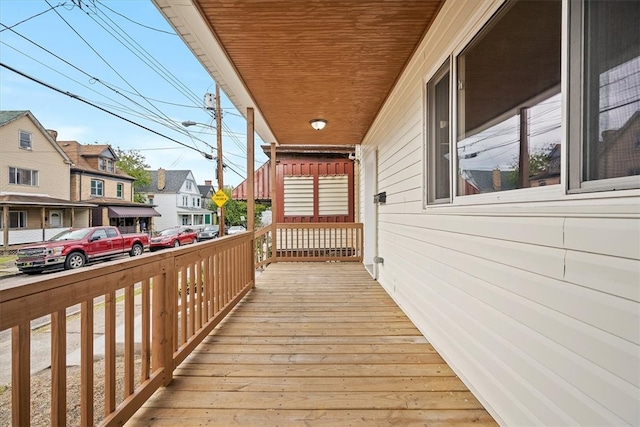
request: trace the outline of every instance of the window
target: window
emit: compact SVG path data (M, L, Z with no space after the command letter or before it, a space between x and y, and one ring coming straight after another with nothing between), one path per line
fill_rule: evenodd
M314 180L313 176L284 176L284 216L314 216Z
M122 183L117 183L116 188L116 197L119 198L123 198L123 187L124 187Z
M23 185L38 186L38 171L18 168L13 167L9 167L9 184Z
M15 229L20 228L27 228L27 213L24 211L9 211L9 228Z
M107 234L105 230L106 229L99 229L95 231L94 231L91 236L90 239L91 241L96 240L103 240L107 238Z
M153 205L154 203L154 196L150 195L148 197L148 204Z
M107 171L112 172L114 172L114 162L111 160L107 159L106 161L107 167Z
M23 149L26 149L31 150L32 148L32 134L28 132L24 131L19 131L19 147Z
M100 180L91 180L91 196L98 197L105 195L104 194L104 190L103 192L104 186L104 182Z
M428 164L427 177L428 181L427 200L428 204L441 203L446 203L450 201L450 120L449 116L450 96L450 79L449 64L444 64L427 85L427 154Z
M118 237L118 234L115 228L105 228L107 237L112 238Z
M186 181L186 188L187 190L191 190L192 188L192 182L190 181Z
M338 175L334 176L318 176L318 215L323 216L349 215L349 202L348 179L348 175Z
M572 4L571 36L582 40L583 52L572 50L572 77L577 74L582 75L582 87L571 86L571 95L572 104L582 105L583 116L571 116L572 124L571 131L582 135L570 139L582 141L582 147L572 147L572 162L570 166L571 188L603 186L607 189L638 187L640 183L639 179L619 179L640 174L640 152L636 149L640 136L640 33L637 26L640 21L640 2L634 1L613 2L592 0L579 4ZM607 182L594 182L600 180L611 180Z
M99 163L99 170L106 170L106 159L102 158L100 158L98 159Z
M547 185L560 183L560 169L551 167L560 152L561 128L560 66L561 62L561 1L542 2L513 1L507 4L468 45L457 58L458 79L456 156L457 160L457 196L508 190L535 186L542 182ZM437 190L434 199L438 199Z
M182 196L182 206L188 206L188 196Z

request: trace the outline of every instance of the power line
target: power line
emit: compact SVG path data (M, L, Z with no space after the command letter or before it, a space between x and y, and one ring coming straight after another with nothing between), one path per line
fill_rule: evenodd
M100 5L111 11L113 13L120 16L125 19L135 24L148 29L159 32L174 36L177 36L177 34L164 30L155 28L141 23L133 20L125 15L118 12L110 8L105 4L99 1L96 2L100 4Z
M56 8L64 5L64 3L62 3L55 6L51 6L47 9L39 13L27 18L20 21L11 26L7 26L3 24L5 27L4 29L0 29L0 33L6 30L10 30L15 27L20 25L32 19L42 15Z
M0 65L1 66L32 81L57 92L68 96L102 111L136 126L162 137L201 154L206 156L206 153L194 147L192 147L177 140L124 117L110 111L82 98L79 96L67 91L62 90L33 77L1 62Z

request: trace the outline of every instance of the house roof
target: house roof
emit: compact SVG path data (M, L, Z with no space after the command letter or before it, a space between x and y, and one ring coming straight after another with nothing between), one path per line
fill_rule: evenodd
M255 109L255 129L263 141L284 144L361 144L386 99L444 3L444 0L306 0L253 1L233 0L152 0L242 114L250 107ZM328 124L320 133L312 129L308 122L315 118L327 119Z
M0 127L4 126L23 117L28 117L36 127L38 127L43 136L47 139L52 146L60 155L66 163L72 163L71 159L68 156L57 144L55 140L47 130L42 125L29 110L0 110Z
M263 201L271 200L270 188L271 176L271 161L268 160L254 172L254 200ZM247 200L247 182L246 178L243 182L233 189L232 194L232 198L235 200Z
M207 197L212 195L216 192L215 191L214 187L211 185L198 185L198 188L200 193L202 197Z
M155 205L148 204L129 201L117 198L101 197L95 197L83 201L92 203L96 205L103 206L111 206L134 207L154 207Z
M158 189L158 170L149 170L151 177L151 182L149 186L140 188L139 193L153 193L157 194L172 193L178 193L191 171L189 170L164 170L165 176L165 185L164 189Z
M44 195L30 195L24 194L0 193L0 205L27 206L50 206L73 207L95 207L97 204L82 202L74 202L67 200L55 198Z
M88 158L102 156L116 160L118 159L110 145L100 144L91 144L83 145L76 141L57 141L57 145L66 153L73 163L71 167L72 171L80 171L96 173L101 175L114 177L134 182L135 178L125 173L114 167L114 172L100 170L89 163Z
M496 191L493 182L493 175L494 171L490 170L465 170L463 174L466 181L474 187L481 191L483 193L492 192ZM501 191L516 189L517 187L516 183L510 180L509 178L513 171L500 171L501 185Z

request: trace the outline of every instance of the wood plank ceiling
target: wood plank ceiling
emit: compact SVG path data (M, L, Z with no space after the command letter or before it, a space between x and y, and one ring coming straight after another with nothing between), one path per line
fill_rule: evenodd
M361 142L401 72L436 15L444 0L194 0L196 5L233 64L273 133L280 144L356 144ZM328 126L322 131L314 131L308 123L313 117L328 120Z

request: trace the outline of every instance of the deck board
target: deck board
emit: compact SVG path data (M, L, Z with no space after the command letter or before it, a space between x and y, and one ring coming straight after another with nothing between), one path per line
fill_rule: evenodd
M176 370L172 384L158 391L126 425L130 426L203 425L284 426L307 425L321 426L422 425L496 425L493 419L439 355L378 284L370 278L361 265L346 263L281 263L271 265L257 278L256 287Z

